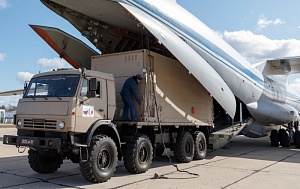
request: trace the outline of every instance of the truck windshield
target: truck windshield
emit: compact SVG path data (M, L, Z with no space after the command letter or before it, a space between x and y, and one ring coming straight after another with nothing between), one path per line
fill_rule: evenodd
M24 95L25 98L29 98L48 97L72 97L74 96L77 89L78 84L80 75L53 75L51 76L47 76L35 78L32 79Z

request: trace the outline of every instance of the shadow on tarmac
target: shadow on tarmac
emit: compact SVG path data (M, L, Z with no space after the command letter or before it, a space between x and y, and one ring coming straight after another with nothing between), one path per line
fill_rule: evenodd
M171 152L170 156L172 160L171 164L176 164L180 167L184 167L184 170L195 167L215 162L233 157L238 158L257 160L272 161L277 162L300 163L300 149L296 149L293 145L289 148L276 147L270 147L269 138L253 139L247 138L243 136L238 136L224 148L212 152L208 152L205 160L193 161L195 163L187 164L183 164L176 162ZM62 166L57 172L49 174L40 174L33 171L28 164L27 153L27 149L24 155L18 156L0 158L0 162L1 166L0 171L0 177L4 175L13 175L21 177L24 177L35 180L36 182L59 183L67 183L62 185L62 189L66 186L75 186L79 187L94 184L85 180L81 175L79 164L74 164L69 160L65 160ZM167 166L170 166L169 158L165 155L156 157L153 161L150 169ZM127 172L123 164L123 161L119 161L117 169L113 177L121 177L133 175L132 173ZM0 179L0 186L2 186L4 181ZM20 186L17 183L14 187ZM4 137L0 137L1 142ZM176 172L175 167L173 172ZM17 153L17 148L15 148ZM55 188L60 188L59 186Z

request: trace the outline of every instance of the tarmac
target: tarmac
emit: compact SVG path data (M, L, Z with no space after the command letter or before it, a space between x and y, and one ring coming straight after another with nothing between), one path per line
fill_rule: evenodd
M300 176L300 149L296 149L293 145L289 148L275 147L270 147L269 137L257 139L252 139L242 136L238 136L224 148L208 153L206 159L187 163L178 163L178 168L183 171L187 171L191 173L183 172L178 172L174 166L170 164L169 159L165 155L154 159L150 169L146 173L140 174L132 174L126 171L122 161L119 162L117 169L113 177L108 182L96 184L86 181L81 175L79 165L75 164L68 160L64 160L64 164L57 172L50 174L40 174L33 171L28 164L27 153L27 148L24 153L19 153L16 147L2 144L3 134L16 134L16 128L0 126L0 188L67 188L94 188L147 189L190 188L217 189L222 188L231 189L252 188L258 189L262 188L265 189L300 188L299 180ZM173 165L177 163L171 155Z

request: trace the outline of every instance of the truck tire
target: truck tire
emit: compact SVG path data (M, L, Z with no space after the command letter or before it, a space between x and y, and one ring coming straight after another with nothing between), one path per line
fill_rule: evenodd
M206 156L207 148L206 139L204 133L203 133L200 131L196 131L194 134L194 155L193 159L196 160L201 160L205 158Z
M294 143L296 148L300 148L300 131L295 131L294 136Z
M192 161L194 156L194 141L192 136L190 132L184 131L181 136L179 136L175 145L174 150L174 155L177 161L181 162L182 163L188 163Z
M36 151L32 149L29 149L28 154L28 161L31 168L36 172L44 174L51 173L52 173L58 170L63 162L63 158L61 157L47 157L43 156Z
M152 162L153 156L153 148L150 140L146 135L142 135L138 137L135 137L132 141L127 143L124 150L124 165L128 172L137 174L146 172L149 169Z
M271 146L274 147L278 147L279 145L279 135L277 130L273 129L271 132L270 136Z
M105 182L111 178L116 169L117 163L118 158L117 157L118 154L116 145L115 143L110 137L106 136L97 136L92 139L91 144L88 148L88 157L86 161L80 162L80 169L83 176L86 180L91 182L98 183Z

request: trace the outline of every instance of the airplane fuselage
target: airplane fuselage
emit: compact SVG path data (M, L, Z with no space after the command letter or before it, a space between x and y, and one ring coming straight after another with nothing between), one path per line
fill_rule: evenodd
M113 0L109 1L97 0L91 0L83 4L80 0L75 0L71 2L65 1L53 0L51 1L71 9L85 15L94 20L99 20L101 24L101 32L105 32L101 37L102 45L95 44L96 47L107 53L114 52L114 48L122 51L117 42L112 40L115 34L121 33L115 29L131 32L138 36L142 31L141 24L172 53L174 57L181 61L188 69L210 92L215 92L211 95L216 98L225 110L230 110L232 116L235 111L235 102L231 101L233 95L239 99L247 108L253 119L248 125L257 127L259 126L280 125L300 120L299 112L300 110L300 97L292 94L286 89L287 74L276 74L272 71L273 67L267 61L260 64L259 68L251 64L244 58L240 54L197 18L179 5L175 0ZM85 31L84 24L76 21L79 17L75 14L61 14L63 9L55 6L51 7L46 0L42 0L44 4L71 22L76 28L89 37L90 41L100 36L91 36L90 31ZM220 77L225 84L221 89L232 104L228 105L216 92L213 88L218 88L221 84L215 82L212 87L207 80L212 80ZM111 26L112 36L105 30ZM199 73L205 74L206 71L210 73L203 78ZM192 64L186 60L190 56L193 61ZM108 35L109 40L105 38L105 34ZM209 70L199 70L204 67ZM234 106L234 108L228 108L228 106ZM182 39L178 41L176 37ZM186 55L182 55L183 50ZM122 36L128 36L123 33ZM206 64L210 66L202 66ZM267 133L263 131L260 133Z
M158 20L183 39L188 44L215 69L220 75L231 89L235 96L239 98L245 104L250 106L250 109L257 109L257 107L254 108L252 103L260 103L257 105L264 104L260 106L270 106L270 111L276 108L280 108L281 112L284 109L285 116L279 115L273 115L270 117L279 118L275 119L266 120L264 115L255 117L264 119L263 124L276 124L283 123L291 119L294 120L299 120L299 97L293 95L286 90L286 75L280 76L265 75L254 67L235 50L218 36L215 32L210 29L198 19L176 3L172 1L138 0L126 0L125 2L137 7L148 13L152 17ZM268 111L268 107L263 107L263 111ZM290 116L292 110L296 115ZM284 114L279 111L278 114Z

